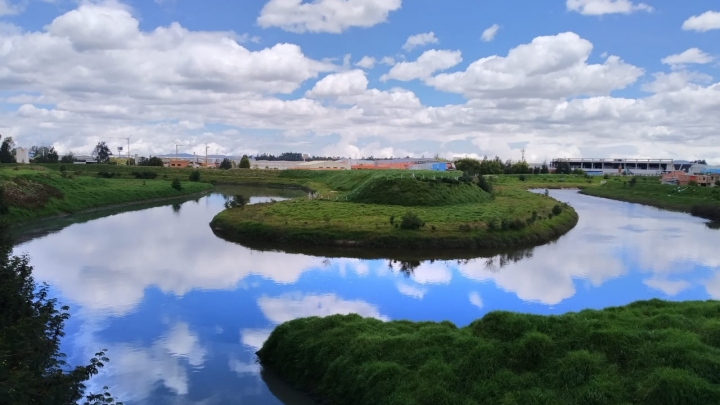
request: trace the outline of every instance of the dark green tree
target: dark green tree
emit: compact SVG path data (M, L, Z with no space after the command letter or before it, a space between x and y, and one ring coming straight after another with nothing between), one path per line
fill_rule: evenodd
M108 163L110 160L111 152L109 148L105 142L99 142L96 146L92 154L92 156L96 159L98 163Z
M572 173L572 169L569 163L565 161L558 161L555 166L555 174L570 174Z
M67 154L62 156L61 160L60 158L60 163L71 164L73 164L74 160L74 156L72 152L70 152Z
M400 225L400 229L411 230L415 230L419 229L424 226L424 222L418 217L418 215L412 212L408 211L402 218Z
M545 163L543 163L543 164L540 171L541 174L549 174L549 168L547 164Z
M14 141L13 141L12 137L6 137L2 142L0 146L0 163L16 163L16 159L13 155L12 151L15 145Z
M201 177L201 174L199 170L194 170L189 176L189 180L193 182L199 182Z
M8 224L0 223L0 309L0 393L0 402L4 404L73 405L84 399L83 404L97 405L104 404L118 404L106 390L100 394L87 394L83 383L98 373L107 361L104 350L95 354L89 365L69 368L59 348L65 322L69 318L68 307L59 305L56 299L49 298L48 285L37 285L32 276L32 267L27 256L11 257L12 244Z
M41 147L34 146L30 148L30 151L34 156L32 160L33 163L58 163L59 157L57 153L53 147L39 146Z
M141 166L153 166L160 167L164 166L164 164L161 158L157 157L150 157L149 159L145 159L140 161L139 164Z
M181 191L182 189L182 185L180 181L176 178L171 182L171 186L172 188L178 190L176 191Z
M220 169L224 170L228 170L232 168L232 163L229 158L224 158L221 163L219 167Z
M481 175L479 176L478 177L478 185L480 188L488 193L492 193L493 188L492 187L491 183L489 182L485 176Z
M481 164L479 160L469 158L465 158L459 160L455 162L456 169L472 176L481 173Z
M244 169L249 169L250 167L250 161L247 155L243 155L240 162L239 167L239 168Z

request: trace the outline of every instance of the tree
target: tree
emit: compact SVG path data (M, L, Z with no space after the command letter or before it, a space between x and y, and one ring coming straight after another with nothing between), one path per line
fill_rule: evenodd
M176 190L179 191L183 190L182 189L182 185L180 181L176 178L171 183L171 187Z
M164 164L161 158L157 157L151 157L148 159L144 159L139 162L140 167L141 166L153 166L160 167L164 166Z
M555 173L558 174L570 174L572 173L572 169L569 163L565 161L558 161L556 164L556 168Z
M189 180L193 182L199 182L201 177L201 174L199 170L194 170L189 176Z
M480 188L488 193L492 193L492 186L488 180L482 175L481 174L478 178L478 185Z
M247 202L246 198L242 195L238 194L227 199L224 205L226 209L239 208L244 209L244 208L247 203Z
M2 142L0 146L0 163L16 163L16 160L12 153L12 151L15 146L15 144L12 137L6 137Z
M250 161L247 155L243 155L240 162L239 167L239 168L244 169L249 169L250 167Z
M418 215L412 212L408 211L402 218L400 226L401 229L410 230L416 230L420 228L426 224L418 217Z
M69 164L73 164L74 162L74 156L72 152L69 152L69 153L65 155L60 159L60 163Z
M455 162L456 169L466 173L470 175L481 174L481 162L475 159L468 158L464 158L459 160Z
M541 174L549 174L549 169L547 164L545 163L543 163L543 164L540 171Z
M38 285L34 280L28 256L11 256L12 242L9 237L8 225L0 222L0 309L0 362L0 397L5 404L49 404L72 405L85 398L84 404L96 405L105 404L118 404L107 391L100 394L87 394L83 383L98 373L108 360L105 356L105 351L100 351L91 359L90 364L69 369L59 348L65 322L69 317L67 305L60 307L56 299L49 298L48 285Z
M219 167L220 169L224 170L228 170L232 168L232 163L228 158L224 158L221 163Z
M32 160L33 163L58 163L59 157L57 153L53 147L41 146L34 146L30 148L30 151L34 156Z
M112 154L109 148L105 142L99 142L96 146L92 154L92 156L96 159L98 163L108 163L110 159L111 154Z
M539 167L535 167L533 170L533 174L535 175L539 175L541 172L541 168Z

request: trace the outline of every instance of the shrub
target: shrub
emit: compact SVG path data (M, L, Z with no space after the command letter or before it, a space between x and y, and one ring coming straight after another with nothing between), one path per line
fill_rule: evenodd
M102 171L97 173L98 177L105 178L112 178L116 176L117 174L118 173Z
M493 189L492 186L485 176L481 175L479 176L478 177L478 186L483 190L488 193L492 193Z
M389 221L391 225L394 225L395 216L393 215L392 217L391 215Z
M158 174L155 172L150 171L138 172L134 171L130 173L137 179L153 179L157 178Z
M201 174L199 170L194 170L189 176L189 180L193 182L199 182L201 177Z
M634 187L637 183L637 179L638 178L634 177L629 181L629 185L632 187Z
M403 217L400 226L402 229L409 230L416 230L421 228L425 224L415 213L408 211Z
M558 204L556 204L552 209L552 213L557 216L558 214L559 216L562 212L562 207Z
M606 180L610 178L609 174L604 174L603 178Z
M720 180L716 180L714 184L716 185L714 186L720 187Z
M500 223L500 226L502 230L506 230L510 228L510 224L511 225L509 220L505 218L503 218Z
M469 232L472 230L472 226L468 224L461 224L458 229L462 232Z
M436 228L433 224L431 227L432 232L435 232L436 230Z
M232 163L228 158L224 158L219 166L220 169L224 170L228 170L232 168Z
M65 172L66 170L66 166L64 165L60 165L59 169L61 173Z
M250 163L249 159L247 155L243 155L240 162L238 167L242 169L250 169Z
M524 182L526 180L526 176L524 175L520 175L519 178L520 181Z
M181 182L177 179L174 179L171 184L171 186L172 188L177 190L180 191L182 190L182 186Z
M499 229L500 228L500 224L497 218L492 218L487 222L487 226L489 230L494 231Z
M515 230L520 230L526 227L526 222L521 219L515 219L511 221L510 220L509 228Z

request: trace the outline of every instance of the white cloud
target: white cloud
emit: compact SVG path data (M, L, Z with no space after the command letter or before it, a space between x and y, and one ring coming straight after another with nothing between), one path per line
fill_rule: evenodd
M488 42L493 41L499 29L500 28L498 24L493 24L493 25L482 32L481 38L484 42Z
M380 63L386 65L391 66L395 64L395 60L394 58L390 56L385 56L387 57L383 57L380 61Z
M403 81L408 81L416 79L426 79L436 72L448 69L462 62L461 51L436 50L432 49L425 52L414 62L401 62L394 65L389 72L381 77L382 82L391 79Z
M720 29L720 12L714 11L708 11L700 15L689 17L683 24L682 27L683 30L692 30L701 32L705 32L711 30Z
M642 281L644 284L651 288L661 291L669 296L675 296L681 292L691 287L691 285L688 281L682 280L668 280L664 278L660 277L654 277Z
M484 306L483 302L479 293L475 292L471 292L469 295L469 300L472 305L480 309L482 309Z
M396 285L399 293L403 295L420 300L422 300L428 291L428 288L420 287L400 282Z
M629 14L638 11L653 11L652 7L644 3L634 3L630 0L566 0L566 4L567 10L577 12L583 15L588 15L623 14Z
M382 320L389 320L386 316L381 315L377 307L366 302L359 300L350 301L341 299L334 294L320 295L304 295L299 294L288 294L275 298L264 296L258 299L258 304L260 309L267 319L276 324L280 324L294 319L314 316L323 317L338 314L357 314L363 317L370 317Z
M367 88L368 81L363 70L353 70L346 72L331 74L318 81L313 88L305 94L309 97L333 97L353 95L358 95L364 93Z
M0 0L0 16L13 15L18 14L24 10L21 4L14 4L9 0Z
M662 59L661 62L664 64L672 65L695 64L705 64L709 63L713 61L713 57L697 48L691 48L679 54L674 54Z
M377 62L375 58L367 56L364 56L361 60L356 63L355 65L365 69L371 69L375 66L376 62Z
M251 347L255 352L261 348L272 332L272 329L244 329L240 331L241 339L242 344Z
M351 27L370 27L386 21L390 12L400 9L402 0L315 0L305 3L301 0L270 0L263 8L256 22L263 28L276 27L295 33L314 32L340 33Z
M521 45L509 51L507 57L495 56L486 57L471 63L465 71L437 75L427 81L439 90L463 94L466 98L487 97L555 98L607 94L614 90L623 88L635 82L643 73L642 69L625 63L617 57L611 56L601 65L588 65L587 60L593 47L591 43L574 33L569 32L551 36L537 37L529 44Z
M720 300L720 271L716 271L713 277L705 282L706 291L710 295L711 299Z
M422 46L429 44L436 44L440 42L435 36L434 32L429 32L427 33L423 33L410 36L402 47L402 49L406 51L410 51L417 47Z

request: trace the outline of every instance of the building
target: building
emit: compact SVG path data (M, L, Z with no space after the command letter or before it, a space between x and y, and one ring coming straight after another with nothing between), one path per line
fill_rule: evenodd
M341 161L321 161L299 162L293 170L351 170L351 166L349 162L340 160Z
M15 153L16 153L15 158L17 163L28 164L30 163L29 150L25 148L16 148Z
M176 168L187 168L188 166L191 162L187 160L181 159L169 159L166 164L164 161L164 163L165 167Z
M675 170L674 161L671 159L625 159L595 158L558 158L551 161L549 168L552 171L556 170L559 164L568 163L571 169L581 169L590 175L602 175L606 174L615 175L619 175L623 174L641 176L660 176L664 173Z
M664 184L668 184L686 186L690 184L690 182L695 182L698 186L707 187L715 187L717 181L720 181L720 170L716 173L697 174L688 173L679 169L663 174L660 181Z
M422 170L439 171L443 171L452 170L454 167L452 163L442 162L429 162L431 163L426 163L411 165L407 168L410 170Z

